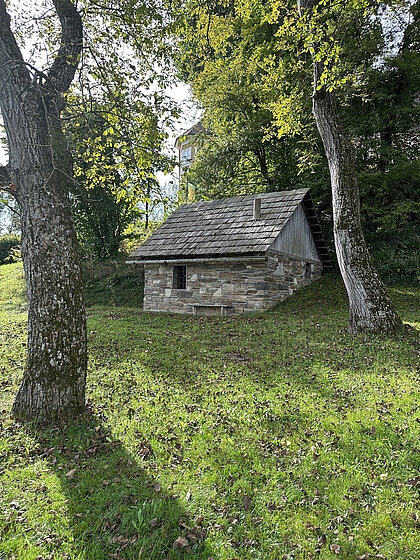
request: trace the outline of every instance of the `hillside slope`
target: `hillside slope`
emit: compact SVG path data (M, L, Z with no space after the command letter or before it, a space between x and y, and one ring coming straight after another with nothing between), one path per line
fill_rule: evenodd
M220 560L364 559L417 560L420 551L418 497L419 444L419 374L420 291L412 288L393 289L391 293L407 328L396 336L350 336L347 332L347 300L340 280L327 276L269 312L247 317L209 318L146 313L137 307L95 306L88 310L89 353L88 412L84 418L46 429L19 425L10 416L10 407L19 382L25 358L25 313L20 268L12 264L7 275L0 266L0 423L0 557L30 560L38 558L77 560L123 559Z

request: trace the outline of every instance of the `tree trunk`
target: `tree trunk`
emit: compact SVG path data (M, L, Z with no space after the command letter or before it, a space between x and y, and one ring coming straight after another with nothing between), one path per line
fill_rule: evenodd
M313 108L318 130L322 139L326 153L330 171L332 190L334 230L334 238L338 262L348 295L350 304L349 325L351 331L367 330L372 332L391 331L398 327L401 323L383 284L372 262L363 234L360 221L360 211L359 192L354 155L351 143L344 135L338 116L334 94L326 92L316 92L313 97Z
M334 238L338 262L347 292L350 306L349 319L349 327L351 331L389 332L401 326L401 321L396 313L391 300L374 266L365 241L361 226L359 190L353 148L346 136L339 118L335 94L327 91L324 86L317 90L324 67L323 61L317 61L317 46L313 45L312 55L314 72L313 109L317 127L325 149L331 178L333 210ZM299 10L313 11L313 0L299 0Z
M28 297L28 355L23 380L13 407L15 416L23 420L48 420L72 416L83 409L87 359L85 313L77 243L69 200L69 183L72 179L72 165L66 149L60 121L60 113L64 106L62 95L68 88L73 78L82 44L82 23L71 0L52 0L63 28L61 45L48 75L35 72L32 76L28 71L11 30L4 0L0 0L0 65L9 71L0 73L0 106L7 134L9 153L8 175L12 183L10 187L20 208L22 235L21 243Z
M24 377L13 407L13 413L20 419L36 419L44 420L71 416L83 410L86 372L86 333L84 303L77 245L66 188L68 180L61 172L52 168L51 160L42 162L37 157L36 164L39 170L34 175L21 170L16 174L17 196L21 214L22 239L21 246L28 296L28 353Z

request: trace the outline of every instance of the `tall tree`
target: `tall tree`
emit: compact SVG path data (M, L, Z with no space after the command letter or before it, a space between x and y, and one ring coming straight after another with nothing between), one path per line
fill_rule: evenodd
M70 414L80 411L84 405L87 354L85 313L76 236L72 218L68 193L72 174L72 167L61 126L60 115L65 105L64 97L74 77L82 49L83 33L81 17L71 0L52 0L61 25L61 42L54 60L47 73L37 71L26 64L11 28L11 22L4 0L0 1L0 105L7 136L9 163L1 172L2 183L8 185L20 208L22 239L21 247L28 293L28 353L24 377L13 407L14 414L21 419L38 418L42 419Z
M168 135L161 127L159 116L160 109L156 109L155 104L146 105L138 99L134 99L128 94L116 113L114 105L92 104L89 112L81 112L77 107L68 108L65 131L74 159L75 180L71 186L71 200L78 237L84 251L94 258L105 258L117 255L122 241L129 236L129 227L143 216L148 223L149 211L157 201L163 202L163 196L155 174L159 171L169 172L176 163L164 153L164 143ZM126 114L123 107L130 104L130 113Z
M227 135L235 138L235 122L242 120L241 109L246 106L246 99L256 99L266 115L266 122L257 141L266 147L271 144L274 135L283 141L283 149L294 152L287 167L296 174L315 160L328 164L331 176L335 221L334 233L338 258L350 301L350 329L355 330L391 330L400 324L385 289L374 268L365 243L360 223L360 207L354 153L351 141L347 139L338 112L347 112L351 101L366 94L367 72L384 60L384 31L381 24L381 4L370 0L354 3L343 0L323 1L310 0L306 10L302 2L301 17L295 0L267 0L204 1L188 0L183 24L181 68L189 70L195 90L211 118L215 115L229 116L233 126L226 127ZM319 171L294 178L305 186L312 186L324 203L329 203L331 194L326 192L327 180ZM227 173L237 173L243 154L239 142L233 142L236 152L229 143L221 144L220 156L226 145L231 165L225 168ZM320 142L314 141L314 119L310 117L311 105L310 84L315 69L317 73L313 89L313 113L325 148L326 160L316 151ZM209 161L216 160L218 149L213 147L199 157L191 173L205 169L206 155L210 155ZM322 121L321 102L326 110L328 106L331 111ZM231 108L233 100L238 107L238 118ZM326 142L325 126L331 127L328 132L330 142ZM246 133L241 135L240 125L237 136L246 139ZM289 184L282 183L276 188L287 188ZM346 104L337 105L337 100L345 100ZM243 95L247 88L253 96ZM233 86L225 87L230 80ZM320 129L321 120L325 128Z
M269 6L262 2L255 2L246 10L245 2L203 1L191 0L185 4L180 30L182 37L179 65L183 78L191 84L194 93L205 111L205 121L212 133L205 147L201 150L190 172L191 180L203 195L209 197L231 196L247 193L302 187L302 177L299 173L303 146L311 147L314 137L283 135L279 137L279 130L274 122L271 104L275 97L263 83L264 66L269 58L276 57L276 36L280 23L268 21Z
M335 93L327 74L335 71L331 66L331 58L327 62L328 36L321 33L325 8L323 3L316 0L298 0L298 6L304 29L307 29L307 41L313 62L313 110L317 127L325 149L330 172L333 202L334 235L337 259L346 288L350 305L349 326L352 331L388 332L400 326L401 322L374 266L363 235L360 219L360 206L359 189L353 147L346 135L339 117Z
M51 418L73 414L84 407L87 350L85 315L77 243L69 196L70 185L74 181L73 168L62 127L63 111L69 98L70 87L77 73L77 92L84 101L81 109L85 109L91 99L112 105L114 114L125 120L127 130L131 122L130 103L136 95L155 107L163 101L164 96L155 92L167 84L171 74L167 65L170 47L164 40L170 19L165 0L128 0L123 4L114 0L62 0L34 1L34 5L0 1L0 107L6 131L9 157L9 163L0 169L0 181L16 199L21 216L22 250L27 287L29 311L28 322L28 356L23 380L12 410L18 418ZM135 159L138 154L122 143L119 158ZM27 38L32 46L25 49L28 60L24 59L18 43L24 43ZM11 25L10 10L21 19ZM124 103L128 90L132 93L129 103ZM130 177L123 177L122 188ZM162 121L171 117L163 115Z

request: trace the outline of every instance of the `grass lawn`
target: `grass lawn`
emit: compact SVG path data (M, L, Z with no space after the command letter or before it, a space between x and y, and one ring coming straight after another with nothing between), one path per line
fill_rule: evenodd
M90 349L88 395L90 412L83 419L42 430L16 423L9 413L25 360L25 308L20 265L0 266L0 560L60 559L221 560L363 559L412 560L420 558L419 477L419 369L420 291L417 287L389 290L407 327L396 336L351 336L346 331L347 301L339 279L327 276L268 313L244 317L207 318L146 313L137 308L96 306L89 308L88 326Z

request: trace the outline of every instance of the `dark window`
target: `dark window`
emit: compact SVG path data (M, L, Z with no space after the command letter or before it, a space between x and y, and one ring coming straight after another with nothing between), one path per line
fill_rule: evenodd
M305 272L305 279L311 279L311 277L312 265L310 263L306 263Z
M173 271L173 288L178 289L186 289L186 266L174 266Z

